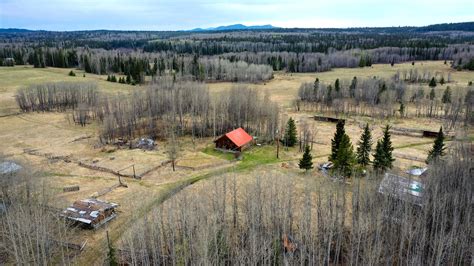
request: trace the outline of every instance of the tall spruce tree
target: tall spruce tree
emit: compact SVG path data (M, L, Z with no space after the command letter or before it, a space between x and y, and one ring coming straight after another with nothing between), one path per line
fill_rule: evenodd
M432 149L428 152L428 156L426 162L429 163L435 161L440 157L445 155L445 148L446 148L444 143L445 137L441 126L437 137L434 142Z
M344 133L342 137L338 147L336 159L334 161L334 165L333 169L345 177L349 177L352 175L354 164L356 163L356 159L350 139L348 135Z
M339 79L336 79L335 84L335 91L338 92L340 91L340 83Z
M429 87L432 87L433 88L437 86L437 83L435 78L433 76L429 83Z
M366 63L365 58L362 54L359 61L359 67L365 67L366 65Z
M390 127L388 124L384 129L383 131L383 135L382 139L377 142L376 150L374 155L374 159L373 163L374 169L384 171L393 167L393 161L394 161L392 153L394 148L393 148L391 140Z
M336 131L334 137L331 141L331 154L329 157L329 161L333 162L334 163L337 157L337 153L339 146L340 143L345 133L344 124L345 126L345 121L343 120L339 120L336 126Z
M358 141L357 154L357 163L365 167L366 166L370 163L370 155L372 147L372 139L370 129L368 124L367 123L361 136L359 143Z
M375 170L383 170L385 169L384 164L384 154L382 145L381 140L378 140L376 145L375 152L373 155L374 159L373 162L373 166Z
M326 103L328 106L331 105L333 98L332 89L332 85L328 85L327 87L326 102Z
M284 138L283 140L285 145L289 147L293 147L297 142L297 131L295 123L295 121L290 117L287 123L287 126L285 132Z
M311 153L310 152L310 148L307 144L305 147L305 150L302 158L299 162L299 168L302 169L309 170L313 168L312 157Z
M357 78L358 77L354 76L351 82L350 89L350 95L351 97L355 97L355 93L357 86Z
M434 88L433 87L430 91L429 98L432 102L436 97L436 94Z
M451 91L449 86L447 86L444 92L442 97L442 101L444 104L449 103L451 103Z

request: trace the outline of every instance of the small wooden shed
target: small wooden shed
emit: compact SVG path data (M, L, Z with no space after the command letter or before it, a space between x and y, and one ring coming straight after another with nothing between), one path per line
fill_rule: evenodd
M214 141L216 145L216 148L221 149L235 151L241 151L248 147L251 142L254 138L248 134L244 129L240 128L234 130L223 135L216 140Z
M344 123L345 121L345 119L333 118L335 117L319 116L317 115L313 117L315 119L313 120L325 122L337 123L342 120Z
M106 223L116 217L116 213L115 210L118 205L114 203L110 203L100 200L93 198L75 201L70 207L65 209L61 215L71 221L80 225L85 228L96 228Z

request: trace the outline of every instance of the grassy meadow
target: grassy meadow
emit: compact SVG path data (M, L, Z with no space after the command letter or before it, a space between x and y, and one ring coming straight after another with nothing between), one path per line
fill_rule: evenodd
M218 178L232 170L242 182L251 182L255 176L261 176L273 172L284 172L292 176L300 191L306 186L321 186L327 183L327 178L315 170L305 173L297 168L298 161L301 155L297 148L281 149L280 160L275 157L276 145L255 146L244 153L242 160L235 160L233 154L224 154L213 149L213 138L194 140L182 138L176 172L172 171L169 164L164 163L167 159L167 142L158 141L156 150L150 151L119 149L98 145L98 132L101 126L96 123L82 127L75 125L66 113L19 113L14 97L16 89L38 83L80 81L95 82L103 93L126 93L144 88L146 86L133 86L105 81L108 76L88 74L75 69L76 77L67 76L71 69L48 68L38 69L28 66L0 67L0 151L9 158L31 166L43 175L47 176L58 208L63 208L76 200L92 196L117 184L118 180L114 174L80 167L79 162L86 162L116 171L131 165L136 166L136 171L142 173L154 168L140 180L125 178L128 188L118 188L104 195L101 199L118 203L120 207L117 219L106 226L95 231L80 231L77 236L77 241L88 240L88 249L79 257L78 264L89 265L96 264L105 244L105 231L109 231L113 241L119 241L123 233L138 219L177 193L189 193L196 190L200 191L209 187L213 178ZM280 106L284 117L293 116L299 128L303 123L309 123L315 130L315 142L312 153L314 166L327 160L330 150L330 142L335 130L335 124L311 120L311 112L295 112L291 105L302 82L313 82L317 76L321 82L332 83L337 79L349 80L356 76L361 78L374 76L388 78L401 71L417 68L419 72L427 71L446 77L450 72L453 82L436 88L441 91L448 85L456 89L474 80L473 72L453 70L442 61L397 64L393 67L388 64L375 65L371 67L348 69L335 69L329 72L296 74L276 72L273 79L267 82L249 85L269 94ZM423 160L431 147L432 139L393 135L396 161L395 168L402 170L412 166L424 166ZM355 117L346 124L346 131L355 146L362 131L361 125L367 121L374 125L373 135L375 140L381 136L381 127L389 122L402 127L438 129L443 121L421 118L383 120ZM213 92L222 92L232 87L234 83L224 82L207 84ZM64 194L62 187L80 184L80 191ZM397 155L407 154L419 160L399 159ZM205 179L210 179L205 182L196 182ZM125 173L131 174L129 167Z

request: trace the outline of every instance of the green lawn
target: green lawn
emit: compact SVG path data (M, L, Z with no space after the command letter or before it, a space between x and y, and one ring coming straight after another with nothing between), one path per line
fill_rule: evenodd
M243 170L252 168L259 165L270 164L278 162L282 160L276 158L276 151L274 146L268 145L263 146L255 146L250 149L243 152L242 160L237 166L237 170Z
M208 145L203 151L203 153L216 157L226 160L230 161L235 159L234 154L230 153L226 153L216 150L215 151L214 145Z
M276 159L276 150L275 146L269 145L265 145L263 146L253 146L249 149L243 151L241 159L238 163L236 167L237 170L243 170L251 168L260 165L275 163L283 160ZM206 154L230 161L235 159L234 154L222 152L214 149L214 146L208 146L202 151ZM280 154L284 153L283 146L280 150Z

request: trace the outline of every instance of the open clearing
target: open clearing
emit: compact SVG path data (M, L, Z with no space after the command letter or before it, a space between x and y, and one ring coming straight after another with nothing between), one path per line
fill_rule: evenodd
M353 77L362 78L370 78L374 77L386 78L390 78L398 72L409 71L412 69L417 69L418 73L430 72L433 75L442 75L447 79L449 73L451 75L452 83L443 85L438 85L436 89L440 91L444 90L446 86L450 86L454 88L458 85L466 86L468 82L474 80L474 73L467 71L457 71L444 64L444 61L422 61L416 63L413 67L411 63L395 64L393 67L388 64L376 64L371 67L359 68L338 68L330 71L318 73L292 73L276 72L273 79L267 82L260 84L249 84L263 91L268 91L272 99L278 102L284 107L290 107L293 100L295 100L301 83L306 82L314 82L317 77L323 83L333 84L337 78L343 81L350 81ZM209 88L219 91L228 89L237 84L227 82L225 83L213 83L209 84Z
M101 199L118 203L120 207L118 218L97 231L79 231L78 241L88 239L88 245L83 256L79 258L79 264L92 265L101 254L105 245L105 230L110 231L112 239L117 241L131 224L179 190L200 180L215 176L219 177L231 169L237 172L239 179L248 180L269 171L286 172L297 177L295 181L300 189L306 186L312 186L326 178L315 170L303 176L297 165L301 153L295 148L285 150L282 146L280 160L275 159L275 146L255 146L244 154L242 161L236 161L228 154L222 154L212 149L212 139L208 138L194 141L188 138L180 140L180 152L175 173L167 162L166 142L158 142L156 151L131 150L98 145L98 125L94 123L85 127L74 125L65 113L37 113L19 114L14 98L15 91L20 87L42 82L81 81L97 82L99 89L106 93L128 92L140 89L144 86L130 86L105 81L105 76L87 74L83 77L83 72L75 70L77 77L68 77L69 69L35 69L31 67L1 67L0 75L0 151L9 158L34 168L48 179L57 200L54 207L63 208L78 199L99 195ZM453 81L450 85L455 88L458 83L464 85L474 77L472 72L454 71L441 61L431 62L417 62L414 67L410 63L394 65L376 65L372 67L351 69L335 69L328 72L299 74L275 73L274 79L264 84L249 84L269 93L273 99L279 103L285 116L295 118L298 126L305 122L317 131L312 153L315 165L326 161L330 150L330 142L335 130L335 124L313 121L309 112L294 112L290 104L296 97L301 82L313 82L317 76L322 82L334 83L334 79L349 80L353 77L391 77L398 71L416 68L421 72L428 71L446 76L450 73ZM392 140L395 147L395 167L401 170L415 165L422 166L433 139L408 136L393 135ZM370 121L373 128L373 139L381 137L381 127L388 123L403 127L437 130L443 122L433 119L395 119L389 121L355 117L346 122L346 131L355 146L362 131L361 126ZM122 177L128 188L117 188L105 194L101 194L118 183L117 171L124 175L134 175L133 167L137 176L143 176L141 180ZM215 91L223 91L236 84L230 83L213 83L208 86ZM62 187L79 184L80 190L76 192L63 192ZM208 184L203 183L196 186L191 186L185 191L192 191ZM436 89L444 89L445 85Z

